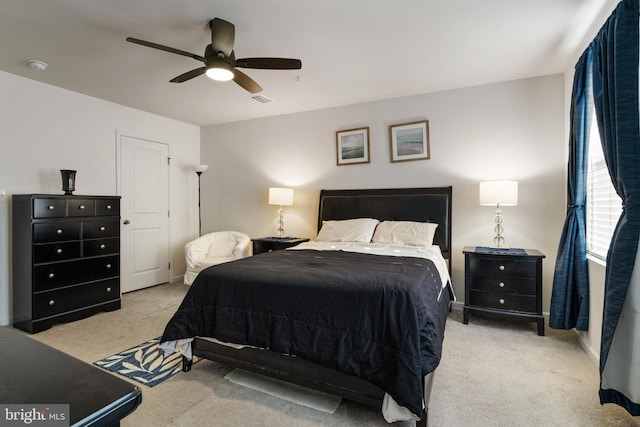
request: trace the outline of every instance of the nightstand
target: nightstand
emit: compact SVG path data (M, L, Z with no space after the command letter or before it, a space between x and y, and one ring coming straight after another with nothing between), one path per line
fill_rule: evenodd
M470 312L485 312L537 322L538 335L544 336L544 319L542 315L542 259L546 256L536 249L509 249L478 247L464 247L463 252L465 256L465 302L463 312L463 323L468 324Z
M276 250L282 250L310 240L307 238L285 237L263 237L265 238L252 239L253 245L253 255L265 252L270 252Z

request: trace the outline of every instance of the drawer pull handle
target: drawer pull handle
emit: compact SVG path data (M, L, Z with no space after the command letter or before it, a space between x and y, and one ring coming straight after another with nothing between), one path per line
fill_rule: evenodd
M500 271L504 271L505 269L504 265L500 265L499 268Z
M47 303L51 306L52 306L56 303L55 302L53 299L51 300Z
M56 250L57 255L58 254L62 254L63 252L63 250L59 248Z
M106 245L102 244L100 245L100 249L105 249L106 247Z
M112 205L107 205L106 208L107 210L111 210L112 209Z
M63 232L63 230L61 229L57 229L56 232L56 234L61 235Z
M85 205L80 205L79 208L80 210L84 210L85 209Z
M103 226L102 226L100 227L99 228L100 231L104 231L107 229Z
M107 269L111 269L112 268L111 264L107 264L106 267Z
M106 290L107 292L111 292L112 288L111 287L107 287Z
M504 299L500 299L499 302L500 304L504 304L505 302L505 300Z
M49 210L53 210L56 208L52 205L48 205L47 209Z
M505 285L504 282L501 282L497 285L501 288L504 288Z
M55 274L54 273L50 273L48 276L49 279L53 279L55 278Z

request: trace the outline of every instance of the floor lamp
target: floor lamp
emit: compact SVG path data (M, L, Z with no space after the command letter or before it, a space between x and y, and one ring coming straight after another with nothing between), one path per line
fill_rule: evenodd
M199 236L201 236L202 235L201 230L201 205L200 184L201 184L200 180L201 174L207 170L208 169L208 165L192 165L192 169L195 171L198 176L198 210L199 232Z

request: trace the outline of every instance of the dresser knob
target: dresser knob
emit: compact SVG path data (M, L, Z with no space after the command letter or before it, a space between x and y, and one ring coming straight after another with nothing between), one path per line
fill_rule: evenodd
M100 227L99 228L100 231L104 231L107 229L103 226L102 226Z
M111 269L112 268L111 264L107 264L106 267L107 269Z
M504 282L501 282L497 285L501 288L504 288L505 285Z
M61 229L57 229L56 232L56 234L61 235L63 232L63 230Z
M57 255L58 254L62 254L63 252L63 250L59 248L56 250Z
M500 299L499 302L501 305L505 303L504 299Z
M103 244L101 244L100 247L100 249L104 249L107 247Z
M53 279L55 278L55 274L54 273L50 273L48 276L49 279Z
M500 271L504 271L505 269L504 265L500 265L499 268Z
M112 205L107 205L106 208L107 210L111 210L112 209Z
M52 205L50 205L46 208L49 210L53 210L56 208Z
M53 300L51 300L47 303L51 306L53 306L55 303L55 301Z
M85 205L80 205L79 208L80 210L84 210L85 209Z
M107 292L111 292L112 288L111 287L107 287L106 290Z

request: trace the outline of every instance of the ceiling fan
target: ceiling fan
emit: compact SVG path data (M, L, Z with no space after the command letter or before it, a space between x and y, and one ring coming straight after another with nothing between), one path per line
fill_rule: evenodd
M127 36L126 41L172 53L189 57L204 63L204 66L189 71L170 80L173 83L181 83L204 74L215 80L224 81L232 80L246 90L253 94L263 90L258 83L237 68L269 69L276 70L288 70L301 69L302 65L300 59L277 58L265 57L236 59L233 48L235 37L235 26L231 23L222 19L215 18L208 23L211 30L211 43L206 47L204 56L195 54L178 49Z

